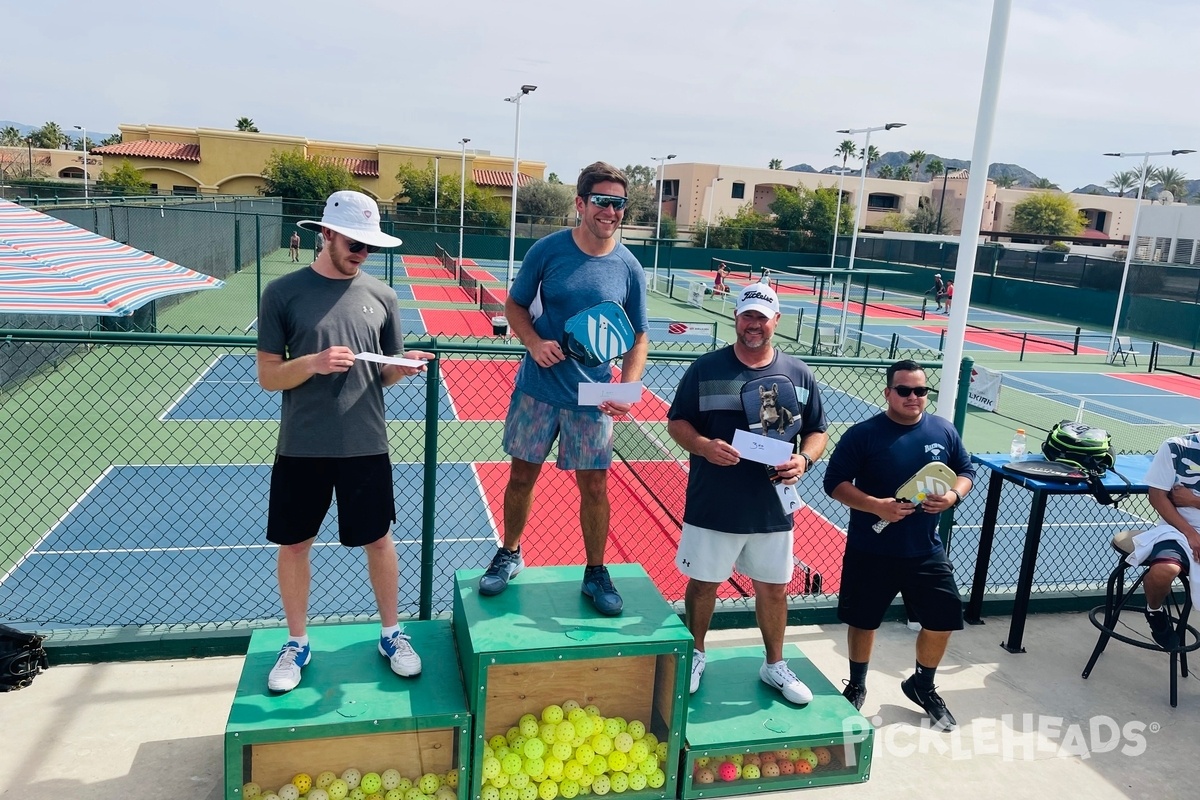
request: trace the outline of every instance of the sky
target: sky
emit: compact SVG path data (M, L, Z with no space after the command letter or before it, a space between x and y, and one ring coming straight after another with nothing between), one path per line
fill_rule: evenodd
M539 88L521 102L520 156L541 161L568 183L587 163L652 164L652 157L675 153L678 161L765 167L771 159L823 168L832 165L842 130L904 121L907 127L872 135L881 152L919 149L949 158L971 158L992 12L988 0L610 0L599 4L536 0L443 0L431 4L399 0L146 2L131 0L112 5L45 0L6 5L5 68L0 74L0 119L113 132L124 122L231 129L239 116L251 117L261 131L329 140L458 150L460 140L497 155L513 155L515 106L503 101L528 83ZM1139 160L1104 158L1102 153L1200 148L1200 62L1193 49L1200 8L1195 0L1013 0L989 161L1018 164L1070 190L1137 166ZM1169 160L1190 178L1200 177L1199 154Z

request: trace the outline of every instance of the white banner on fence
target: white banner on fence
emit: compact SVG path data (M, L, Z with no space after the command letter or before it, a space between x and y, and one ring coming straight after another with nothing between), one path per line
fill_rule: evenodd
M968 400L969 404L992 412L996 410L1000 392L1002 373L975 364L972 370Z

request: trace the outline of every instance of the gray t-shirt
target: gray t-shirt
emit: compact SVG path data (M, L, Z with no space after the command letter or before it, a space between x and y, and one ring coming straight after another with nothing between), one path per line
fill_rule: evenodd
M540 299L540 312L534 320L534 329L541 338L562 343L566 321L573 315L606 301L613 301L623 307L635 332L646 332L648 328L646 288L644 271L634 255L619 242L612 252L603 256L589 256L575 244L571 230L563 230L542 238L529 249L509 292L515 303L529 310ZM517 373L516 388L540 401L559 408L578 408L578 387L581 382L608 383L612 378L610 363L589 368L570 358L547 368L539 367L527 352Z
M331 346L346 346L355 353L368 352L392 356L404 350L397 296L386 284L362 272L347 281L324 278L309 267L271 281L262 293L258 324L258 349L290 359L322 351ZM307 457L351 457L388 453L380 364L358 360L347 373L312 376L301 385L283 392L282 415L277 451L279 455Z

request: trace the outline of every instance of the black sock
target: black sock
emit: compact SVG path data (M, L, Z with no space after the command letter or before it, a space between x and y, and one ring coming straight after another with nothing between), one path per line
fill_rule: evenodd
M850 683L857 684L861 686L865 686L869 662L858 662L851 660L849 661L850 669Z
M918 687L924 689L929 689L933 687L934 678L936 674L937 667L926 667L916 661L915 682Z

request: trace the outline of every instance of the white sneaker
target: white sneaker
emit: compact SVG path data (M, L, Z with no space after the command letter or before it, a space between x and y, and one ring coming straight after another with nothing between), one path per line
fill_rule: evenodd
M906 627L911 631L919 633L922 629L922 626L920 622L911 620L907 620L906 623Z
M699 689L701 678L704 672L706 664L706 656L705 652L693 649L693 663L691 671L690 684L690 693L693 694Z
M301 682L301 668L308 665L312 658L310 645L306 644L302 648L296 641L288 641L280 651L277 660L268 677L268 688L275 692L287 692L292 690Z
M760 679L765 683L780 691L786 700L801 705L809 703L813 698L813 694L805 684L800 681L788 666L786 659L772 664L764 663L760 668Z
M400 632L388 637L381 637L379 644L379 653L388 659L393 673L403 677L411 677L420 674L422 670L422 661L411 645L410 638L407 634Z

